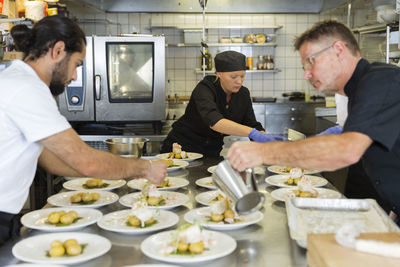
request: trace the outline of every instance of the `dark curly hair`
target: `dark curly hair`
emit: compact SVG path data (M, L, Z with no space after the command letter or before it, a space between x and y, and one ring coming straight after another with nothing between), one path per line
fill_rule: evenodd
M318 41L326 37L331 37L336 38L344 42L354 56L361 54L360 48L355 37L352 32L347 26L340 22L333 20L326 20L317 23L309 29L295 39L294 46L295 50L299 50L302 45L306 42Z
M32 29L30 29L25 25L16 25L11 30L11 34L14 40L14 44L17 50L24 52L24 59L31 61L38 59L45 54L59 41L63 41L65 44L65 51L69 54L76 52L82 52L83 47L86 43L85 34L75 22L68 18L60 16L50 16L42 19L33 25Z

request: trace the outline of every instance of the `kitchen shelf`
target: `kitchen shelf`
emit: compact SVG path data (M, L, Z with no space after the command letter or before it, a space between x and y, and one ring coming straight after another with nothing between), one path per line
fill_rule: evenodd
M209 25L204 28L206 29L278 29L282 28L282 25L261 25L247 26L235 25L221 26ZM151 25L151 28L172 28L182 30L202 30L203 28L199 26L175 26L155 25Z
M246 70L246 73L274 73L282 71L280 69L268 70L259 70L255 69L253 70ZM198 68L197 67L195 71L197 75L198 74L202 74L203 73L202 69ZM215 73L215 69L211 70L206 70L205 73L208 74L213 74Z
M207 43L208 47L276 47L278 43L274 42L270 42L272 43ZM201 44L192 44L178 43L176 44L168 44L165 46L174 47L201 47Z
M29 25L33 25L33 21L29 19L23 18L0 18L0 24L3 23L10 23L21 24L25 24L29 26Z

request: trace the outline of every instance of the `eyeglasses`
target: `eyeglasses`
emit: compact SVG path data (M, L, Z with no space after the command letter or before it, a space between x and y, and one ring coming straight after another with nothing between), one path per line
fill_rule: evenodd
M303 70L309 70L314 66L315 62L315 57L316 57L321 54L328 50L334 46L334 43L328 47L325 48L317 52L306 58L304 63L303 66Z

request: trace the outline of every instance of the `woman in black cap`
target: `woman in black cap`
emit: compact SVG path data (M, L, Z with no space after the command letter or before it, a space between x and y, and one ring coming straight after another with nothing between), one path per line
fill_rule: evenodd
M230 135L249 137L255 141L264 142L278 140L282 140L282 138L265 134L262 125L256 121L255 115L253 110L249 90L242 85L245 77L246 63L245 55L235 51L226 51L216 55L215 60L216 76L212 75L204 77L198 84L193 91L184 115L180 118L172 125L172 129L163 143L161 151L163 153L172 152L172 143L179 143L184 151L201 153L205 156L218 157L223 145L223 136Z

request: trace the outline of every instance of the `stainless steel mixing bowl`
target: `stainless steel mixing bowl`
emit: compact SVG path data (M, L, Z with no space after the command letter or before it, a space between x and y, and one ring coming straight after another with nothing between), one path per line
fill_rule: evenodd
M137 138L128 137L124 138L113 138L107 139L104 141L107 145L111 153L123 156L128 156L140 158L143 154L143 149L145 145L149 140L150 139L145 138Z

